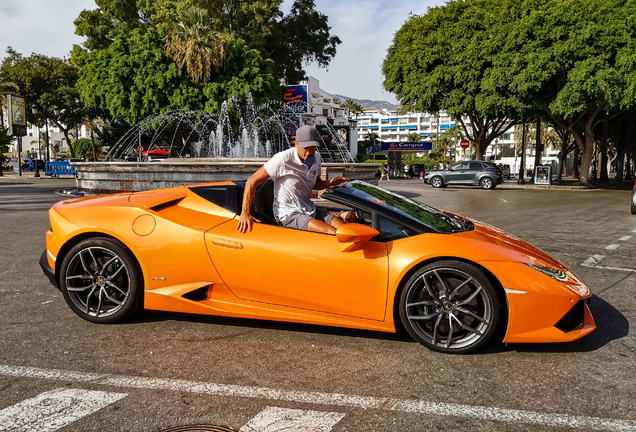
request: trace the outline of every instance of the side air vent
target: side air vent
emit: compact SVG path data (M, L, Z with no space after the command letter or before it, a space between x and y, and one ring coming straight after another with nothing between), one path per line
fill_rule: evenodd
M182 297L192 301L199 301L206 300L208 296L208 286L204 286L204 287L199 288L182 295Z
M154 206L149 209L157 212L176 205L183 199L181 198L173 200Z

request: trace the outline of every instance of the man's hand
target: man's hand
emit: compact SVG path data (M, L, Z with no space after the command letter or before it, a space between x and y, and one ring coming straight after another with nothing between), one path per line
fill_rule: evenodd
M260 223L261 221L252 216L251 214L247 213L242 213L239 217L239 222L236 229L243 233L247 232L252 230L252 226L254 222L256 222Z
M345 182L348 182L349 180L348 178L344 177L337 177L329 181L329 187L333 187Z

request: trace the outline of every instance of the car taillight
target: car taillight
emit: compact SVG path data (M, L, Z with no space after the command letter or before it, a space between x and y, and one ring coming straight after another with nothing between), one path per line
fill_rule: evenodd
M497 169L493 169L495 173L496 172L499 172L501 170Z

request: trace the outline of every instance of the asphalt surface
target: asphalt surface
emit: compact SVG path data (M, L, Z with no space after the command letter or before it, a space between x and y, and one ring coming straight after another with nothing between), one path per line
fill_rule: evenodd
M256 426L254 421L268 406L339 414L336 426L307 422L307 431L417 431L636 430L636 374L636 341L628 325L636 316L636 219L629 211L630 192L623 190L496 189L492 191L466 187L434 189L417 181L381 181L380 185L433 206L487 222L529 241L564 262L588 284L594 295L591 307L598 329L578 342L559 344L492 344L472 355L446 355L429 351L402 334L389 334L324 327L146 311L121 325L94 325L74 315L37 265L48 228L47 209L64 197L53 192L75 185L70 179L0 180L0 420L16 412L27 412L20 403L56 389L93 391L90 395L119 394L120 399L63 424L62 431L156 431L175 426L196 424L225 425L238 430L284 430L276 425ZM0 431L30 430L4 424L0 422ZM61 376L59 371L75 372Z

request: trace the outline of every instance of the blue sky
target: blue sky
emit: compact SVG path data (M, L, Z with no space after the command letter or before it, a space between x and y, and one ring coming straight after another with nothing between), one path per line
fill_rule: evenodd
M408 17L410 13L419 14L425 13L428 7L445 2L437 0L393 0L315 0L317 10L328 16L333 35L339 36L342 41L337 54L327 70L310 65L306 69L307 73L320 80L321 86L325 91L362 99L385 100L396 104L395 96L382 90L381 65L394 34ZM97 8L93 0L0 0L0 47L3 58L7 45L28 56L33 52L49 56L68 57L73 44L81 43L84 39L75 35L73 22L82 10ZM289 10L292 0L284 0L283 11Z

